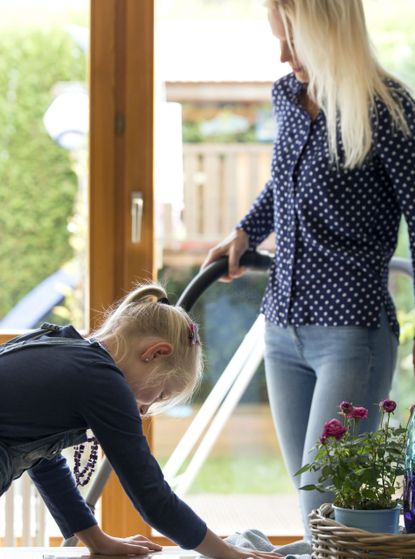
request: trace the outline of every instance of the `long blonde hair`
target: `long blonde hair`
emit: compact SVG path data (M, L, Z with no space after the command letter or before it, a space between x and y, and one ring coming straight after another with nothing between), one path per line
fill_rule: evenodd
M110 335L115 336L117 344L116 353L125 355L128 351L128 342L134 337L150 337L169 342L173 348L172 354L160 361L160 365L152 373L148 385L155 386L162 385L167 379L174 379L180 390L168 400L155 403L151 407L150 413L154 414L164 410L168 407L187 401L198 387L201 381L203 369L202 351L196 325L182 308L168 304L166 290L158 284L138 284L134 290L107 312L103 323L100 328L92 333L92 337L98 340L102 340Z
M334 161L338 164L337 133L337 118L340 124L340 133L345 155L344 167L353 168L362 164L370 152L373 141L372 118L375 114L375 100L379 99L386 106L394 126L408 136L410 131L400 103L393 95L385 80L392 77L377 61L368 34L362 0L267 0L268 7L278 11L282 18L290 47L296 58L306 71L309 78L308 95L325 113L327 124L329 151ZM409 96L409 92L402 87L403 94Z

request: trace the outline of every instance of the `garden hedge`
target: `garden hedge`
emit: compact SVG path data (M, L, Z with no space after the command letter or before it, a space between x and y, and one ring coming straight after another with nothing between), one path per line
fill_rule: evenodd
M69 153L57 145L48 135L43 124L43 116L54 97L54 88L58 82L85 80L85 56L64 30L50 29L46 31L25 29L24 32L4 30L0 36L0 264L0 317L4 316L23 296L72 257L72 251L69 240L68 223L72 214L77 187L77 178L72 169Z

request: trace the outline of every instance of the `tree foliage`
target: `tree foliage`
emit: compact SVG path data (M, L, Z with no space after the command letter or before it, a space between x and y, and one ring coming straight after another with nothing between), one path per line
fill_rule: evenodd
M57 82L83 80L85 76L85 60L83 54L63 30L49 28L46 32L38 29L6 30L0 37L0 127L1 131L0 150L0 283L0 316L4 315L32 288L56 270L72 256L67 225L72 212L77 186L77 178L71 167L68 153L54 143L45 130L42 118L53 98L53 89Z

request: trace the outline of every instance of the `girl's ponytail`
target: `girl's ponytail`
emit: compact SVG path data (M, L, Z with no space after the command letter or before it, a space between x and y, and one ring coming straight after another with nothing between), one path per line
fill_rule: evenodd
M161 299L167 299L167 295L166 292L162 286L155 284L139 284L136 288L129 293L121 301L110 313L111 317L116 319L123 316L127 311L129 305L132 304L152 302L153 303Z

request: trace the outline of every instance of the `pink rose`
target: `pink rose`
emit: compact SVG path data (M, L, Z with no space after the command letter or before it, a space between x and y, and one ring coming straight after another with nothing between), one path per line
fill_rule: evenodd
M367 419L368 417L368 411L366 408L362 407L354 407L351 413L350 412L350 417L356 419Z
M342 401L339 406L340 410L341 410L340 414L346 416L347 416L352 412L353 408L353 407L352 403L346 401Z
M386 400L388 399L381 401L379 405L380 409L387 413L393 413L397 406L396 402L392 400Z
M332 437L336 438L336 440L340 440L348 430L338 419L332 419L324 423L323 431L320 440L323 444L327 438Z

